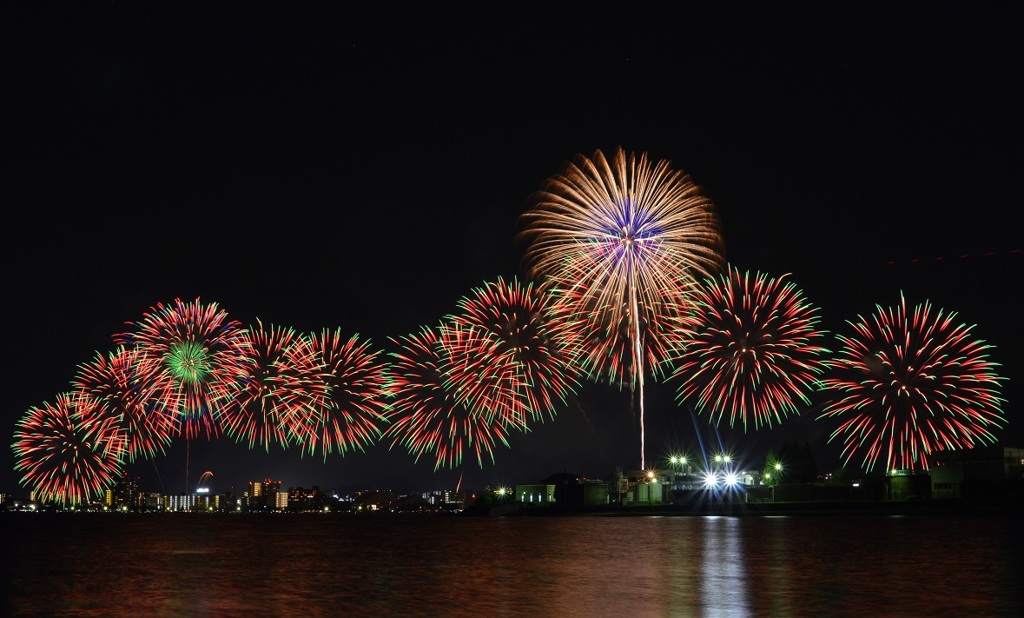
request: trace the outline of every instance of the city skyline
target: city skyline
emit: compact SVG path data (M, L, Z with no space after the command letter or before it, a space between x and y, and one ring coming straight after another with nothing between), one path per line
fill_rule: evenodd
M2 417L9 439L21 414L67 390L78 365L113 349L112 337L158 303L202 298L246 325L259 321L308 332L337 328L381 345L455 311L458 301L487 280L525 276L517 233L530 196L573 156L624 147L684 169L716 206L729 265L791 279L818 308L829 333L845 332L845 322L906 299L953 312L992 348L1003 375L1006 425L997 437L1008 446L1020 446L1021 331L1014 302L1024 272L1015 174L1020 162L1020 91L1011 78L1021 53L1003 9L907 8L793 7L749 7L743 14L698 6L685 21L629 14L618 21L565 8L513 14L497 24L472 15L419 14L418 19L354 25L341 14L327 16L254 9L243 15L181 9L16 9L4 28L15 112L5 147L7 202L16 205L2 241L14 341L3 362L9 388ZM586 383L554 417L494 450L495 463L465 468L468 485L531 481L562 470L595 476L636 465L639 432L627 393L606 384ZM335 487L380 478L382 487L454 486L462 471L439 469L385 443L329 458L201 439L175 440L168 455L133 465L172 488L185 487L185 446L192 480L208 469L233 487L252 474ZM649 384L648 459L656 462L716 438L705 419L677 405L673 383ZM838 466L838 445L825 443L834 426L804 412L767 429L718 428L724 444L755 458L784 441L811 442L823 468ZM20 489L8 446L0 490Z

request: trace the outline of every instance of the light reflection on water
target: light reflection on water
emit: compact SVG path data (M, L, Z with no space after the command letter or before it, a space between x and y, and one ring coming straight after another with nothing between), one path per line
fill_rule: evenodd
M870 517L566 517L474 518L427 516L368 518L316 515L71 515L11 514L0 517L6 532L3 568L6 596L2 615L161 616L511 615L516 616L999 616L1024 614L1019 584L1024 561L1013 549L1024 544L1020 527L1010 518Z

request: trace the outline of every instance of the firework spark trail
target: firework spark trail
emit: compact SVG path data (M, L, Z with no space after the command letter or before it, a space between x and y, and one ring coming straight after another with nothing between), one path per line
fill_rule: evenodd
M773 278L761 273L744 273L730 267L727 272L709 281L692 295L690 318L697 327L688 330L670 364L676 368L671 379L680 379L677 400L693 400L698 411L709 415L717 425L728 414L730 427L741 420L745 431L751 419L755 428L783 421L786 416L799 414L798 403L810 405L809 395L818 390L820 376L827 368L824 357L829 351L822 345L826 332L819 329L820 317L818 309L807 301L802 292L785 276Z
M989 344L971 337L972 326L956 323L956 312L934 311L927 301L909 311L903 294L897 307L879 307L873 316L859 316L849 323L855 334L838 337L842 347L829 363L830 374L822 380L825 390L833 395L818 418L835 418L840 422L829 438L843 440L842 457L847 463L863 449L862 467L870 472L880 460L887 469L928 470L928 456L936 451L963 448L996 441L992 431L1006 423L1001 411L1000 387L1005 379L996 373L997 364L988 359Z
M597 344L585 347L590 378L604 377L639 392L641 437L640 468L645 467L643 424L644 377L649 370L657 375L666 350L674 347L661 337L670 337L678 329L666 325L681 320L688 295L699 279L716 273L722 264L720 227L711 202L685 172L671 169L669 161L651 162L646 155L627 154L620 147L610 163L599 150L590 158L579 156L569 163L536 194L533 206L523 216L525 228L520 237L529 242L525 257L531 276L561 293L560 301L573 306L581 334Z

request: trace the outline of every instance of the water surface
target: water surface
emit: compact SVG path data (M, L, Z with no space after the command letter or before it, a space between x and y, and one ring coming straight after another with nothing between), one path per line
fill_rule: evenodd
M1 514L6 540L2 571L5 583L4 616L336 616L341 615L412 616L1022 616L1023 534L1016 519L1001 517L794 516L788 517L511 517L486 518L425 515L394 516L186 514L17 514Z

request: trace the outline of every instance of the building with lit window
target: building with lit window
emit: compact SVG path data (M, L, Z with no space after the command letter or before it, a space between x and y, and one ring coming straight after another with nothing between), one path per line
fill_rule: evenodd
M163 503L162 494L155 492L146 492L142 499L142 505L144 510L153 511L163 509Z
M253 481L249 483L249 489L248 496L246 501L248 510L252 511L267 510L272 510L278 507L279 501L278 494L281 493L281 481L274 481L265 478L262 482L258 481ZM287 493L284 493L285 504L287 504Z
M326 503L324 495L320 490L318 486L314 486L310 489L306 489L300 486L300 487L289 488L287 495L287 508L290 510L303 512L323 510ZM282 491L280 495L285 495Z
M936 452L931 455L930 479L931 485L931 497L936 498L982 498L987 497L1012 483L1019 484L1024 481L1024 449L997 445L989 445L966 449Z
M538 505L538 506L555 504L555 484L551 483L536 483L534 484L517 484L515 487L515 498L521 505Z
M197 494L178 494L164 496L164 510L170 512L188 512L196 510L199 503Z
M116 484L111 491L111 495L106 506L120 510L138 510L142 505L142 493L140 489L140 478L136 476L124 475Z

